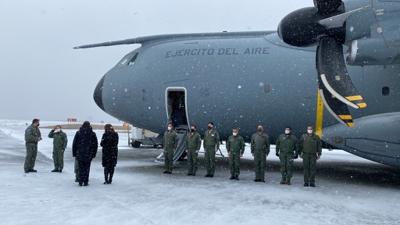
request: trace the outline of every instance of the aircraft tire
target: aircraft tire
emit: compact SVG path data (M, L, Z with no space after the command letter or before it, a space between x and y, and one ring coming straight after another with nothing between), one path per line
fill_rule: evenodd
M136 141L134 142L131 143L131 144L133 148L139 148L141 144L140 142Z

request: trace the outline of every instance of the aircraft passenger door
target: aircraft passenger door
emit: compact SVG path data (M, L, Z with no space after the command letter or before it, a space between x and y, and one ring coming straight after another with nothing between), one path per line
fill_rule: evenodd
M174 162L179 159L183 159L186 155L184 146L185 144L185 140L190 131L189 127L187 109L187 93L185 88L179 87L170 87L166 89L166 103L167 123L172 123L178 135L178 144L176 150L173 155L173 160ZM156 158L155 162L164 162L164 151Z
M167 123L168 123L172 122L175 128L181 127L184 128L189 128L187 109L187 93L185 88L174 87L170 87L166 89L166 103Z

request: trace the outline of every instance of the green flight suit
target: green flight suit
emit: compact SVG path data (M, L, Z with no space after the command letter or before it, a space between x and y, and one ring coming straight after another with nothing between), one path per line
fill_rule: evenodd
M170 172L172 172L173 162L173 156L174 152L173 149L176 149L178 144L178 134L173 130L169 132L165 132L163 139L164 158L165 166L165 171Z
M230 170L231 176L236 177L240 174L240 155L243 155L245 148L245 143L243 138L239 135L236 136L230 135L226 142L226 148L228 152L229 154L230 152L229 160Z
M276 153L279 154L281 169L281 173L282 179L283 181L290 180L292 176L292 169L294 157L296 157L298 153L299 150L298 141L297 137L291 134L290 135L282 134L277 138L276 143Z
M212 175L214 175L215 169L215 150L220 148L219 147L219 143L220 145L219 139L219 135L217 131L212 129L211 133L209 130L205 132L204 136L203 147L205 150L205 156L206 164L207 174Z
M26 154L26 158L25 159L24 168L25 172L27 172L34 169L36 157L37 157L37 149L38 139L41 138L41 133L38 127L37 127L32 124L25 130Z
M255 179L257 180L264 181L265 179L265 171L266 159L266 155L268 155L270 151L270 146L269 137L267 134L263 133L256 133L252 135L251 142L251 153L254 154L255 174Z
M57 170L61 170L63 169L64 161L64 152L67 146L68 139L67 138L67 134L62 131L58 132L54 132L54 130L51 130L48 136L49 138L53 138L53 153L54 169Z
M304 183L315 183L316 165L317 155L321 157L322 151L321 141L319 137L319 136L313 133L311 136L308 134L303 134L300 139L300 154L302 154L303 160Z
M198 166L198 153L196 153L196 150L199 150L201 146L201 136L199 133L195 132L193 133L189 133L185 141L185 150L188 150L187 154L188 172L190 174L194 174L197 172Z

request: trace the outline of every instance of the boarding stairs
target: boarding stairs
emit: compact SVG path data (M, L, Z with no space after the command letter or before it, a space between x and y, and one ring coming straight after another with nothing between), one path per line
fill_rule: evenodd
M177 131L178 137L178 145L175 152L173 156L173 162L176 162L178 159L183 158L186 156L185 149L185 140L189 132L188 126L186 125L180 125L175 128L176 133ZM164 163L164 152L162 152L155 160L155 162Z

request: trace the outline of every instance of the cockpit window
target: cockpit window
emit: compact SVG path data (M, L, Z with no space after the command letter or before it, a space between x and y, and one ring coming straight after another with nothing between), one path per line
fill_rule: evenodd
M133 65L135 62L137 58L138 54L139 53L136 53L129 62L128 65Z
M139 53L135 53L133 54L129 54L124 57L118 64L118 66L120 66L133 65L135 62L137 58L138 54Z

